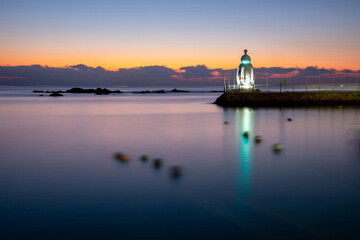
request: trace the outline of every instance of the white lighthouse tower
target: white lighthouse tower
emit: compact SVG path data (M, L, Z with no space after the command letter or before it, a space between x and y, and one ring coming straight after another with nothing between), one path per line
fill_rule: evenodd
M236 78L237 84L238 86L239 84L240 89L249 89L254 87L255 81L253 71L253 67L251 63L251 59L249 55L247 55L247 49L244 50L244 54L241 58L241 62L237 70Z

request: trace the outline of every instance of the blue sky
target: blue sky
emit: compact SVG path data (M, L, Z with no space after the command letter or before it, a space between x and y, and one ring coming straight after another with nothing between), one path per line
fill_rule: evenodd
M187 1L112 1L108 0L100 1L62 1L42 0L38 1L0 0L0 65L25 65L38 64L56 66L63 66L82 63L92 66L102 66L108 69L153 65L165 65L173 68L201 64L211 67L230 68L237 65L245 47L258 67L283 66L288 67L314 65L331 68L347 68L356 69L360 60L360 1L356 0L332 1L334 0L292 1L277 0L273 1L235 1L227 0Z

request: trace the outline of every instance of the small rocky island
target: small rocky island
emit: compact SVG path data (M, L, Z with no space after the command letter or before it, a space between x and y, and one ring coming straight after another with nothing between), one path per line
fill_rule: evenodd
M112 91L105 88L88 89L78 88L73 88L71 89L66 91L66 93L95 93L97 95L107 95L111 93L124 93L119 90L116 90Z
M306 106L329 105L360 105L360 91L333 91L311 92L261 92L257 91L251 92L233 91L229 91L224 93L216 99L215 104L226 107L279 107Z
M112 91L105 88L88 89L78 88L75 87L65 91L48 91L38 90L34 90L33 93L50 93L52 94L48 96L64 96L60 93L76 93L80 94L85 93L93 93L97 95L107 95L111 93L124 93L119 90L116 90Z

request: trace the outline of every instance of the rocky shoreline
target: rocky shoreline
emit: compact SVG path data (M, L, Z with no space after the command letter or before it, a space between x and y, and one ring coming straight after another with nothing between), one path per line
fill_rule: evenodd
M311 92L244 92L230 91L224 93L216 99L215 104L226 107L281 107L304 106L333 105L360 105L360 91L333 91Z

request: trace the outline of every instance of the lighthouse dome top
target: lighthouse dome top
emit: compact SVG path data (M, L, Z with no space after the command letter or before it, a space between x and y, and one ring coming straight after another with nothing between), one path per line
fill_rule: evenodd
M248 52L246 48L244 51L244 54L241 58L241 64L247 64L251 63L251 59L249 55L247 55L247 51Z

